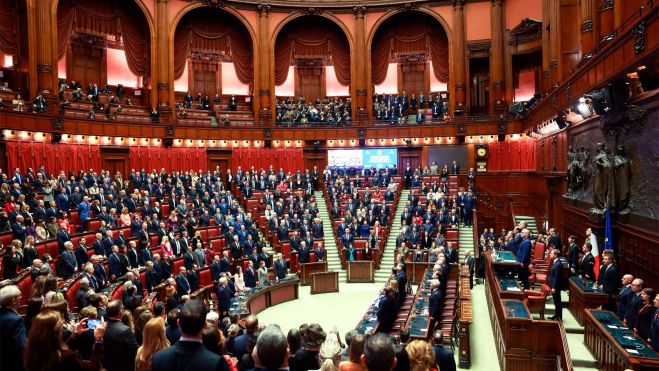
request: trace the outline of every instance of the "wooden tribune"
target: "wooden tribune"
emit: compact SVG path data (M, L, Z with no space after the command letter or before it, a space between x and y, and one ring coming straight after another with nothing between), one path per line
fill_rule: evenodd
M600 290L596 291L590 290L591 291L584 290L583 282L579 277L574 277L569 280L569 309L577 321L581 326L585 326L585 309L594 309L599 307L603 304L608 303L608 294L604 293Z
M327 261L322 261L324 262L320 262L306 263L300 264L301 275L300 277L301 281L300 285L311 285L311 274L319 272L327 272Z
M372 261L348 261L347 264L347 283L370 282L370 283L374 282L374 269Z
M311 295L316 294L334 292L339 292L339 283L338 272L330 271L332 272L317 272L311 274Z
M642 348L637 348L633 350L639 353L635 354L630 353L628 349L622 346L604 326L609 325L617 327L624 326L614 313L605 311L588 309L584 309L585 331L584 338L584 342L586 346L597 360L599 370L606 371L622 371L628 369L637 371L654 370L659 369L659 355L651 350L648 345L631 331L628 331L627 337L622 339L626 341L631 338L636 339L632 341ZM604 325L596 316L607 316L611 320Z

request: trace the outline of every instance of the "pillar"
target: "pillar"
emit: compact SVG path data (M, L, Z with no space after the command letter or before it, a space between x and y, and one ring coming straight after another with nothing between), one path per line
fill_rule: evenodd
M269 24L269 14L271 9L270 5L261 3L257 8L259 16L258 27L258 46L259 62L258 67L259 86L258 95L260 110L258 120L266 125L270 125L274 122L273 118L275 111L271 105L271 99L274 95L274 81L271 85L271 60Z
M354 120L360 123L365 123L369 118L370 114L368 94L369 90L368 75L367 67L368 67L367 59L365 16L367 9L365 6L355 6L353 10L355 26L355 50L351 57L351 63L354 67L352 71L355 75L352 76L351 90L354 90L352 106Z
M490 92L490 110L494 113L504 113L506 107L505 96L506 92L505 87L504 60L504 17L503 4L504 0L492 0L491 17L491 49L490 56L490 79L491 83Z
M58 93L55 83L57 78L57 43L53 44L52 40L57 38L53 34L55 31L52 23L53 19L51 10L52 8L52 1L35 1L36 27L37 40L36 57L36 70L37 92L30 92L35 96L40 92L49 97L56 97Z
M157 71L156 78L157 99L160 109L167 111L172 107L171 103L174 98L173 86L170 86L170 80L169 59L162 56L170 56L169 45L168 8L167 0L156 0L156 43L157 57L156 67Z
M453 10L452 15L454 32L453 33L453 46L454 56L453 61L455 65L454 72L454 89L455 103L454 112L459 112L456 114L466 114L468 110L466 103L467 94L466 77L466 43L464 15L464 8L466 0L452 0Z
M561 80L561 69L559 68L560 50L560 0L550 0L550 11L549 13L550 21L549 25L550 29L549 41L550 45L550 71L552 88Z
M594 44L593 19L593 0L583 0L581 3L581 17L582 21L581 28L581 51L582 59L587 59L591 57Z
M611 35L615 28L614 5L614 0L599 0L598 8L599 12L600 26L600 30L599 34L601 38L600 43L604 43L608 41L607 36Z

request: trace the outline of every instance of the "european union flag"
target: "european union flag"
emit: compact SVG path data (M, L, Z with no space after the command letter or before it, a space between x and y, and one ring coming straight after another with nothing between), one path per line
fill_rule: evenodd
M606 208L605 234L605 238L604 247L605 251L607 249L615 250L613 242L613 234L611 217L610 210L609 208Z

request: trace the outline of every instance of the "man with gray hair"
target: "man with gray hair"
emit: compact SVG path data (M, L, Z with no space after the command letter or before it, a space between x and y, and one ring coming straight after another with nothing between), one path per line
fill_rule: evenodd
M70 278L74 273L78 271L78 265L77 260L73 251L73 243L70 241L66 241L64 244L64 250L60 257L60 263L58 269L58 274L65 279Z
M256 366L266 370L273 370L288 369L289 348L286 337L278 325L274 324L267 327L261 332L258 338L252 354L255 361Z
M359 334L358 333L355 329L351 329L345 333L344 338L346 347L345 348L341 355L341 361L345 361L349 360L349 353L350 345L355 336Z
M0 289L0 345L0 370L23 370L22 355L26 345L27 332L23 320L17 311L21 296L21 292L17 286L13 285L8 285Z
M389 336L383 333L378 333L368 338L365 344L361 359L361 363L370 371L379 371L392 370L396 365L397 361L395 355L395 350L393 341Z
M86 278L81 278L78 290L76 293L77 305L77 309L81 309L89 305L88 298L89 293L90 289L90 281ZM90 291L93 292L93 290Z

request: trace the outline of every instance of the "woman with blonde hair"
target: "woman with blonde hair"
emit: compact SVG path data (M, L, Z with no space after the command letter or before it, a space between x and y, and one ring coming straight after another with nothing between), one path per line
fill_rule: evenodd
M341 360L341 346L335 333L329 333L325 341L321 344L318 355L319 364L320 366L319 371L337 371Z
M143 332L143 344L139 348L136 355L135 366L136 371L150 371L152 359L154 354L163 349L168 348L170 344L166 336L164 320L160 317L154 317L149 320L144 327Z
M170 256L174 255L174 253L170 243L169 238L166 234L164 237L163 235L162 241L160 247L163 254L164 255Z
M413 340L405 349L409 357L410 365L410 371L418 371L437 370L435 354L429 342L418 340Z
M119 219L121 223L120 227L129 227L131 223L131 217L129 213L128 207L124 207L121 211L121 213L119 217Z

